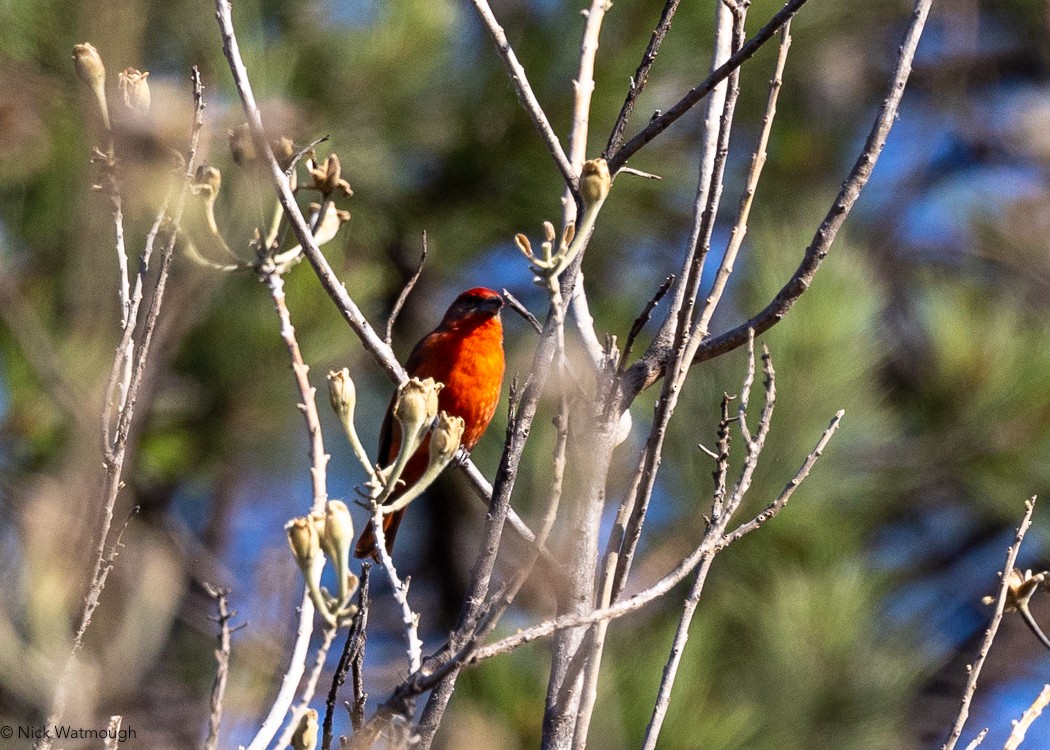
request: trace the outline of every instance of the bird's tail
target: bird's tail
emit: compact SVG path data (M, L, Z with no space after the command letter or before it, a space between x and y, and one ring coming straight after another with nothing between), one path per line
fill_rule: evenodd
M355 547L354 556L359 559L369 557L378 562L380 561L375 532L372 522L369 522L361 534ZM394 541L405 510L403 509L384 517L383 522L383 527L386 551L392 553Z

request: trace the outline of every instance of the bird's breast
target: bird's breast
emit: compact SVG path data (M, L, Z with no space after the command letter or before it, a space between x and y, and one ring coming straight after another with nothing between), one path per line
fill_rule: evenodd
M440 409L464 419L465 427L462 444L468 451L475 446L494 415L498 405L505 365L502 342L502 330L497 318L465 334L454 332L432 335L436 338L428 343L426 356L421 361L427 365L412 373L420 377L431 377L446 384L439 396Z

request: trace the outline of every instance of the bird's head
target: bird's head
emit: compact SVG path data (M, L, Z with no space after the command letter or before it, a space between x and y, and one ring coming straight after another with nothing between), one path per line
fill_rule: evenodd
M498 318L504 301L500 294L490 289L478 287L466 291L460 294L448 309L442 321L441 327L446 329L466 327L474 328L494 318Z

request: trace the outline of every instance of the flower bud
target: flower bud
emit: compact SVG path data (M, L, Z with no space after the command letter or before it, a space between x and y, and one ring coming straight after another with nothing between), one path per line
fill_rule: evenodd
M534 259L534 254L529 240L527 236L521 233L517 233L515 236L515 243L518 248L526 258L530 261Z
M331 154L319 165L314 158L308 161L308 168L313 181L309 188L316 190L325 195L330 195L340 190L344 195L351 196L353 192L348 182L341 177L341 165L337 154Z
M271 141L271 147L277 162L283 170L287 170L296 154L293 141L289 138L285 137L280 137Z
M238 166L243 166L257 159L257 153L249 126L246 122L228 131L228 138L231 154L234 161Z
M326 244L334 238L343 223L350 220L351 216L348 211L336 209L334 202L327 202L327 207L324 215L321 219L314 234L315 243L319 246ZM311 220L315 219L320 206L316 204L311 204Z
M430 461L431 465L439 465L448 463L453 457L460 446L466 422L461 417L448 415L445 411L441 411L431 434L429 449Z
M350 513L346 504L339 500L331 500L326 505L324 516L324 526L320 541L325 553L334 565L341 580L345 580L349 568L350 550L354 540L354 529Z
M104 84L106 72L103 62L96 48L91 43L82 43L74 45L72 57L77 75L84 83L93 88L97 85Z
M142 115L148 114L151 103L150 91L147 79L150 72L141 72L134 68L129 67L119 73L118 82L118 87L122 94L125 105L131 110Z
M330 371L327 376L328 380L330 401L334 412L343 420L352 419L356 403L356 388L347 367L337 371Z
M106 130L110 130L110 122L107 102L105 94L105 82L106 72L101 57L95 47L89 43L74 45L72 57L77 76L92 89L101 113Z
M585 204L589 206L602 202L606 197L611 186L611 179L607 163L603 158L586 161L583 165L581 172L579 187L581 196Z
M291 738L291 745L294 750L315 750L318 738L318 712L314 709L307 709L300 718L297 726Z
M320 542L316 527L311 517L299 517L293 519L286 524L285 529L289 539L289 544L298 564L305 573L311 569L315 560L320 552Z
M204 195L212 199L216 197L221 187L222 179L221 173L216 167L202 165L197 168L194 179L194 184L193 188L195 193Z
M443 386L430 378L423 379L412 378L398 387L398 394L394 409L394 415L401 426L403 439L408 440L422 432L433 420L438 410L438 393Z

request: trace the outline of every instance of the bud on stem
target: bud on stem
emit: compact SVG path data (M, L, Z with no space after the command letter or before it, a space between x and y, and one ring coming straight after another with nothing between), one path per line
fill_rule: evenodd
M95 47L89 43L82 43L74 46L72 56L76 72L79 78L90 87L94 94L101 113L106 130L110 130L111 126L105 92L105 82L106 72L102 59Z

